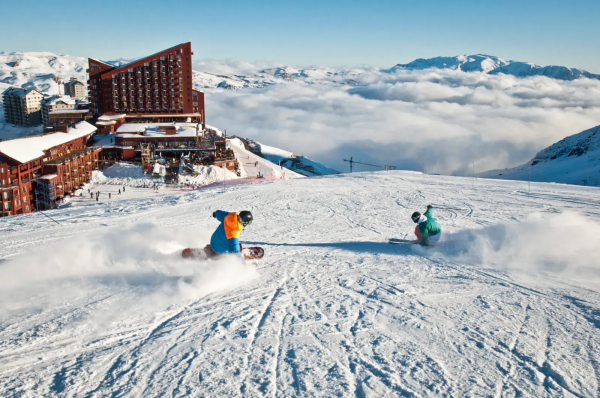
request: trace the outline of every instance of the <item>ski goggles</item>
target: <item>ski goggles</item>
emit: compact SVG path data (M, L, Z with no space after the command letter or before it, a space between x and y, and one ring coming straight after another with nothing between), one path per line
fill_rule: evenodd
M244 228L251 224L253 222L251 221L243 222L242 220L242 224Z
M418 217L411 217L411 219L412 219L414 223L418 223L420 216Z

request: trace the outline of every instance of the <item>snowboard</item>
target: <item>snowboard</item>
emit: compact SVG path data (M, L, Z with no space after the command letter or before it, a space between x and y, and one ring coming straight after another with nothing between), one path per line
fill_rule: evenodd
M400 239L393 238L389 239L389 241L390 244L413 244L417 243L416 240Z
M187 248L182 251L181 255L183 258L194 259L211 259L216 260L220 258L220 256L213 252L209 244L202 249L200 248ZM245 260L258 260L263 258L265 253L263 248L257 246L255 247L246 247L242 249L242 255Z

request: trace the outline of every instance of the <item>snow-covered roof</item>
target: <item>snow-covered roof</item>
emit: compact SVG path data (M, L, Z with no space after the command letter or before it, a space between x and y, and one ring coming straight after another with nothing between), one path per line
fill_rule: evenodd
M155 114L135 115L129 115L126 117L131 118L149 118L170 117L196 117L201 116L201 113L190 113L188 114Z
M20 97L24 97L31 92L35 91L36 92L41 95L44 95L38 91L37 90L32 88L28 89L25 89L17 87L10 87L8 88L2 92L3 96L4 94L11 95L15 95Z
M84 85L85 84L77 80L73 80L75 81L70 81L63 84L66 86L68 86L78 84Z
M50 134L22 138L4 141L0 142L0 153L1 153L21 163L25 163L45 156L45 151L53 147L93 134L98 129L87 122L83 121L76 124L75 128L70 128L68 133L59 132Z
M83 114L91 112L87 109L58 109L60 110L56 110L49 112L49 115L62 114L71 114L76 113Z
M101 63L103 64L114 68L114 66L107 63L98 59L92 58L90 58L88 59L96 62Z
M50 180L54 178L56 178L59 176L56 174L47 174L49 175L44 175L38 178L39 179Z
M116 124L116 121L112 120L114 121L100 121L96 122L96 125L105 126L113 125Z
M62 102L69 105L74 105L82 101L79 101L69 96L60 96L54 95L49 97L42 100L42 103L48 105L55 105L59 103L60 102Z
M166 135L165 127L172 126L176 126L176 133L169 136L188 137L196 137L197 133L200 129L200 123L127 123L122 125L118 128L116 133L119 137L128 138L153 137L161 137ZM145 132L143 136L139 135ZM130 134L132 133L138 133L136 134Z
M103 115L98 118L98 120L105 121L123 119L121 118L125 118L126 114L119 114L117 115Z

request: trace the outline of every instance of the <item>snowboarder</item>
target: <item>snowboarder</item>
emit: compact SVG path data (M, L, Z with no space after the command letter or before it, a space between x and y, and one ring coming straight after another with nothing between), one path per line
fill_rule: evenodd
M241 247L239 240L239 234L243 229L252 223L253 217L251 211L243 211L239 213L233 212L228 212L219 210L213 213L213 217L222 222L211 237L210 248L215 255L235 254L242 258Z
M415 234L417 237L417 243L423 246L431 246L437 243L441 236L441 227L433 217L431 211L433 207L428 204L427 211L423 214L418 212L414 212L411 217L412 221L418 225L415 228Z
M125 192L125 186L123 186L123 192Z
M119 196L121 194L121 190L119 188L118 192Z

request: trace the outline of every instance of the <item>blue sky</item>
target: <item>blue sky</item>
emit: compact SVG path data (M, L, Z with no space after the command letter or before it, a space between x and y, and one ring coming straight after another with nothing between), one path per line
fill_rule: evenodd
M275 61L295 65L371 65L385 67L433 56L484 53L508 59L533 62L543 65L554 64L581 68L600 74L600 53L597 39L600 16L600 0L558 1L552 0L462 1L354 1L307 0L298 2L280 1L175 1L153 0L141 1L111 0L94 3L68 0L60 2L20 0L3 0L0 17L0 51L49 51L64 54L96 57L105 60L143 56L184 41L192 41L196 58Z

